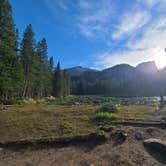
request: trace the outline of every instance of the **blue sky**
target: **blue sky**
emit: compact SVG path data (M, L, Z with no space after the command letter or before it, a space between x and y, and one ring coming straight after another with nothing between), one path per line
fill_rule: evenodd
M127 63L134 66L141 62L155 60L159 68L166 65L166 56L164 50L166 46L166 0L39 0L30 0L26 1L20 0L10 0L13 7L13 14L17 28L19 28L21 36L26 26L30 23L32 24L34 29L36 40L40 40L42 37L46 37L48 44L48 52L49 56L54 56L55 62L60 61L63 68L81 65L81 66L99 69L107 68L120 63Z

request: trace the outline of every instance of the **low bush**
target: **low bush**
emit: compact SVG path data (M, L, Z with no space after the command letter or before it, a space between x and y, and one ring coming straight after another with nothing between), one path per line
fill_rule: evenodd
M156 111L158 111L160 107L160 102L158 101L154 101L153 105Z
M96 112L95 118L97 121L101 121L108 120L113 121L111 120L115 120L119 117L115 114L113 114L105 112L98 112L97 114Z
M14 102L11 104L17 105L21 105L19 106L26 104L24 101L24 100L19 99L19 100L12 101Z
M41 105L47 104L46 103L44 99L38 99L37 101L36 99L36 104Z
M102 105L99 109L99 112L110 113L117 113L120 109L120 105L114 105L113 103L109 102L110 103L106 103Z

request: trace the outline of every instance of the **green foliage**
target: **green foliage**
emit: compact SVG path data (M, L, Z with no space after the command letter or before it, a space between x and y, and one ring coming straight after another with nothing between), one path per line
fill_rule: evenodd
M45 105L46 103L44 99L38 99L37 101L36 99L36 104L41 105Z
M110 120L110 122L113 120L115 120L119 117L115 114L113 114L106 112L97 112L95 116L95 118L97 121L106 120Z
M70 95L70 79L65 70L63 73L61 72L60 63L58 62L57 66L54 73L53 84L53 95L56 97L62 98L67 96Z
M108 135L105 131L101 130L98 132L99 136L106 138L108 137Z
M109 102L110 103L106 103L101 106L99 110L100 112L109 113L117 113L120 109L120 105L115 104L115 106L113 103Z
M24 100L19 99L19 100L12 101L14 102L11 104L22 106L26 104Z
M35 74L38 73L38 68L39 60L35 54L35 43L34 34L31 23L30 25L28 25L24 33L23 39L21 45L21 60L23 67L25 77L24 82L23 93L23 97L32 97L34 90L36 91L35 88L36 83L36 79Z
M42 40L38 42L37 47L37 55L39 58L39 68L38 81L39 79L38 84L39 88L40 86L39 91L39 96L42 97L50 95L52 90L52 67L54 66L50 66L47 54L47 43L45 38L42 39ZM53 60L52 58L52 62L53 64Z
M28 25L25 31L21 46L21 61L23 66L25 78L24 80L23 97L39 98L43 97L48 96L51 94L52 90L52 71L47 55L47 43L45 38L44 38L40 41L39 41L37 45L35 44L34 33L32 27L32 25Z
M160 107L160 102L158 101L154 101L153 105L156 111L158 111Z
M119 118L117 114L118 113L120 109L120 105L114 105L113 103L109 102L104 104L98 109L98 110L95 115L95 120L98 125L101 126L102 129L106 129L109 128L107 129L111 128L111 125L112 121L117 120Z
M17 53L17 41L18 33L15 29L14 22L12 16L12 9L10 4L8 0L1 0L0 3L0 100L5 102L14 98L18 97L20 90L22 86L22 81L21 81L23 77L22 73L22 69L19 60Z

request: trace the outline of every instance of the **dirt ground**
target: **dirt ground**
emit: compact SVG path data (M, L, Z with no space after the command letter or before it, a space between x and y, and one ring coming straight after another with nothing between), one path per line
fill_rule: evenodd
M159 138L165 141L166 133L165 129L154 128L152 127L144 128L128 126L126 127L120 127L120 130L124 130L128 134L127 139L123 142L118 142L116 131L116 133L110 133L109 139L104 143L100 145L95 145L91 143L79 145L70 145L66 147L49 147L41 149L36 150L29 149L9 150L1 150L0 155L0 166L155 166L166 165L166 160L164 156L160 156L154 152L146 150L143 144L143 140L139 141L135 139L135 135L137 132L141 132L145 138L145 139L150 138Z

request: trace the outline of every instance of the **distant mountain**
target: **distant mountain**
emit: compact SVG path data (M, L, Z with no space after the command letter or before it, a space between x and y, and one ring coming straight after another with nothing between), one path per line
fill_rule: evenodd
M150 62L145 62L140 64L136 66L136 70L140 71L141 72L147 73L151 74L149 73L153 74L158 72L158 69L154 61Z
M104 79L119 80L119 81L121 80L130 79L134 73L135 71L134 67L127 64L120 64L122 65L117 65L113 67L106 69L101 72L101 78Z
M72 68L66 69L67 72L71 77L76 76L81 76L84 72L91 71L97 71L92 69L81 67L82 66L77 66Z
M97 94L117 96L148 96L159 95L163 93L166 95L166 68L159 70L158 69L155 63L156 62L144 62L146 63L142 63L135 67L131 66L127 64L123 64L117 65L107 69L105 69L101 71L96 71L88 68L78 67L67 69L67 71L70 75L72 80L72 85L73 93L76 94Z

